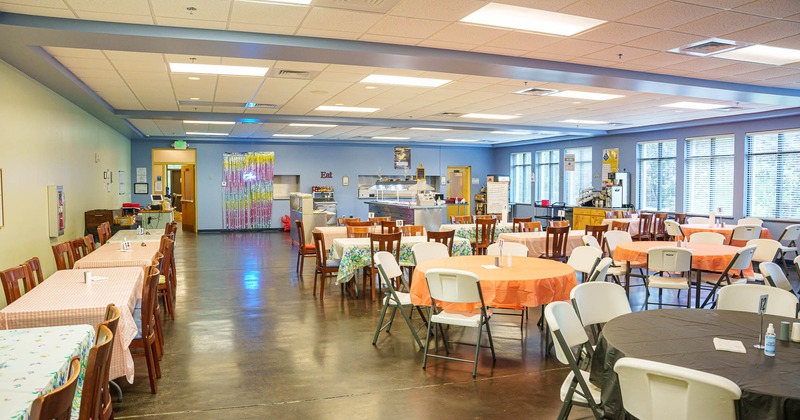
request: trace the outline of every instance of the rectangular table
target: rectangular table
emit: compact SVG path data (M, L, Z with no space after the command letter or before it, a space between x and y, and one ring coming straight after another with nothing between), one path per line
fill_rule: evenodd
M503 233L499 235L499 239L510 242L520 243L528 247L529 252L528 257L538 257L545 253L546 243L546 232L522 232L520 233ZM566 252L568 256L575 248L583 245L582 238L586 232L582 230L570 230L567 239Z
M125 241L138 242L160 242L161 238L164 234L164 229L145 229L144 235L137 235L137 230L133 229L131 230L121 230L114 234L106 243L120 243Z
M143 243L137 242L131 243L131 249L127 251L121 251L121 243L107 243L88 255L75 262L74 269L108 268L113 267L139 267L143 270L152 264L152 261L160 247L156 243L148 242Z
M0 413L7 418L26 420L29 416L32 402L37 398L52 391L65 383L69 376L70 359L79 355L81 362L78 383L72 405L73 418L77 418L81 403L83 379L90 348L94 345L95 329L88 325L67 326L6 330L0 332L0 389Z
M341 260L337 277L337 284L348 282L354 275L358 269L370 266L371 257L370 242L370 238L340 238L333 241L330 252L330 258ZM411 249L415 244L428 241L426 236L405 236L401 239L400 262L400 266L413 266L414 262ZM466 239L454 237L452 255L471 255L472 251L470 243Z
M470 224L442 224L439 231L455 231L455 237L467 239L471 243L475 243L475 232L476 226L475 222ZM497 223L495 229L495 241L501 233L513 233L513 223Z
M133 317L133 311L137 301L142 295L144 273L139 267L122 267L124 268L91 269L93 277L107 277L107 279L93 282L89 286L84 281L84 270L60 270L17 300L0 311L0 329L12 329L86 324L95 327L104 320L108 303L112 303L120 309L121 314L115 337L110 370L110 380L124 376L132 383L134 374L134 365L129 346L139 331Z

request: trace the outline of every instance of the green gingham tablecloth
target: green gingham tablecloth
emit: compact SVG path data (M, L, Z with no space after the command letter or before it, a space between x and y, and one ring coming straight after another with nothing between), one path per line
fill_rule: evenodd
M371 254L369 238L340 238L334 240L328 258L341 259L337 279L337 284L345 283L351 280L358 269L365 267L370 266ZM415 244L428 241L426 236L407 236L402 238L401 243L400 266L413 266L414 264L411 249ZM453 243L453 256L470 255L472 254L471 246L468 240L456 237Z
M40 396L48 393L64 384L68 378L70 359L79 354L81 362L80 372L72 409L72 418L77 419L79 413L84 375L90 349L94 344L95 333L94 328L88 325L73 325L36 328L4 330L0 331L0 418L20 419L25 420L29 418L32 402Z
M456 238L462 238L467 240L471 243L475 243L475 232L476 226L473 222L472 224L442 224L439 231L449 231L454 230ZM495 230L495 234L494 241L496 241L501 233L513 233L513 223L497 223Z

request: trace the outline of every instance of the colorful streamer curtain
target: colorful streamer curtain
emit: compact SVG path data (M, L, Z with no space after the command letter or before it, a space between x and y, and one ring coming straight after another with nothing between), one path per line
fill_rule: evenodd
M272 213L274 166L274 152L250 152L246 153L224 153L223 158L223 179L225 183L223 190L224 214L224 226L226 230L264 229L270 227Z

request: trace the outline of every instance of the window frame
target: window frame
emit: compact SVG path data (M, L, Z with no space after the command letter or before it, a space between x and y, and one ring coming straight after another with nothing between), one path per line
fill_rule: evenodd
M567 147L563 149L563 155L570 154L568 151L588 150L589 160L578 160L579 153L573 153L576 155L575 166L575 171L568 171L564 170L563 181L564 189L563 194L564 198L563 201L569 205L577 205L577 200L580 196L580 190L589 186L593 186L592 179L593 147L589 146ZM578 189L577 194L574 198L568 196L568 186L567 173L575 174L581 171L587 164L589 168L588 184L584 185ZM571 202L568 200L574 200Z
M800 132L800 127L797 128L752 132L745 133L744 146L745 175L744 184L744 200L742 212L745 217L757 217L765 221L788 222L800 222L800 217L792 218L788 218L769 216L761 216L753 215L752 207L751 186L751 167L752 163L751 158L755 156L775 155L780 160L782 156L800 154L800 149L791 151L781 151L784 141L783 136L789 133L796 133ZM760 135L770 135L775 133L778 137L778 151L774 152L753 152L753 136ZM776 165L776 179L782 179L785 168L781 165ZM776 200L780 200L780 187L784 183L776 183ZM776 203L776 210L781 207Z
M525 204L530 205L532 201L532 188L530 180L533 168L532 161L533 159L532 154L529 150L528 152L519 152L510 154L510 180L511 202L517 204ZM516 170L522 170L522 175L521 182L523 183L522 190L522 200L518 202L516 183L515 185L516 174ZM522 155L522 164L515 163L515 157L520 155Z
M713 179L716 170L724 170L724 168L718 169L716 168L719 164L714 163L723 160L730 160L732 170L735 164L736 149L735 146L735 135L732 133L718 135L684 138L684 201L683 206L684 212L688 215L708 215L711 211L716 212L719 207L713 196L710 200L715 203L710 210L701 213L689 211L690 203L690 194L696 188L705 187L701 185L695 186L690 184L690 174L689 167L690 161L695 160L707 159L711 161L709 170ZM694 141L710 140L710 144L711 154L697 155L690 156L689 151L690 143ZM730 191L722 192L722 194L729 194L731 201L729 208L722 207L724 212L716 215L728 218L733 218L735 204L733 197L736 188L735 181L731 186ZM731 150L731 154L716 154L715 150L719 141L729 141L732 145ZM720 191L712 191L716 193L720 193Z
M675 212L677 207L677 196L676 192L677 182L677 139L666 139L660 140L637 142L636 147L636 187L637 195L636 199L637 209L658 212ZM643 172L642 167L644 162L651 161L656 161L658 165L659 180L664 177L660 174L664 171L661 164L670 160L673 162L675 174L675 183L673 187L673 208L663 208L661 182L657 191L658 197L656 200L658 204L656 209L647 209L642 205L645 201L643 192L644 192ZM658 157L641 157L643 145L659 143ZM662 156L663 146L666 143L673 143L675 147L675 155L671 156Z
M536 150L534 168L536 188L534 202L540 202L544 199L549 199L551 203L557 202L561 202L560 173L561 168L560 163L560 149L556 149ZM542 175L541 170L547 166L549 178L549 196L542 198L540 192L540 186L542 182ZM540 156L545 153L549 154L549 162L542 164Z

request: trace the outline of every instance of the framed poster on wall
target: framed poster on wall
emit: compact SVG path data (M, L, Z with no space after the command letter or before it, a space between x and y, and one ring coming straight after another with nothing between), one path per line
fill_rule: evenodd
M395 146L394 151L394 169L410 169L411 157L411 148L407 146Z
M146 183L134 183L134 194L149 194L149 184L145 182Z

